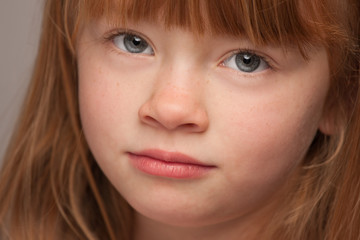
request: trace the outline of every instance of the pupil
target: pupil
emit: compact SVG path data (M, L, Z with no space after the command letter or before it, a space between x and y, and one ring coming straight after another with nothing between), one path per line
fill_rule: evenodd
M238 69L244 72L252 72L254 71L260 66L261 62L261 58L258 56L254 54L248 53L240 53L236 55L235 60L236 64Z
M148 46L147 42L140 37L135 35L130 34L126 34L123 40L123 43L127 51L128 51L131 53L141 53L146 50Z
M251 56L247 55L244 55L243 62L246 64L250 64L251 62Z
M137 46L141 44L141 39L137 37L134 36L133 41L132 41L135 46Z

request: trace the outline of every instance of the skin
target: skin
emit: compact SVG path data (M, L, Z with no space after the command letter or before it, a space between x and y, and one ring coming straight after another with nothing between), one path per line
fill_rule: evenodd
M310 59L306 62L297 50L289 48L285 51L277 47L256 47L245 39L226 36L214 36L207 33L199 37L186 30L175 28L166 31L161 24L141 23L128 23L128 28L141 34L153 48L155 54L134 54L123 51L110 39L104 40L108 33L124 26L113 27L101 21L87 25L82 31L77 49L78 59L80 111L84 132L91 150L100 167L111 182L136 211L135 239L251 239L279 207L283 196L285 184L293 177L318 130L326 131L327 117L322 113L329 84L329 71L327 55L323 48L312 49L309 55ZM135 152L152 148L182 153L216 167L198 179L177 179L153 176L143 173L130 164L127 152ZM253 73L245 73L232 68L226 61L237 49L250 49L267 58L272 66Z

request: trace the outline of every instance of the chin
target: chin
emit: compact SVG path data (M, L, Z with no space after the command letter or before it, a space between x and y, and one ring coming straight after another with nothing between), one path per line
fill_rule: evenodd
M208 226L212 225L219 224L226 221L230 221L239 217L234 215L234 211L230 213L223 211L224 207L217 209L218 208L211 209L204 206L199 206L195 205L189 206L189 204L176 204L175 205L173 201L172 204L164 204L158 207L154 207L154 205L146 205L134 204L133 208L135 209L137 218L141 221L154 222L169 226L177 227L192 228Z

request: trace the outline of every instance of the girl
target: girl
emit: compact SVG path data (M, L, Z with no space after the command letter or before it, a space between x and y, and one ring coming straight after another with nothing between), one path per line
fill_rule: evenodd
M0 183L0 215L1 239L360 239L360 195L359 163L360 105L357 97L359 86L359 1L307 0L301 1L281 0L225 0L154 1L148 0L46 0L41 43L27 98L2 169Z

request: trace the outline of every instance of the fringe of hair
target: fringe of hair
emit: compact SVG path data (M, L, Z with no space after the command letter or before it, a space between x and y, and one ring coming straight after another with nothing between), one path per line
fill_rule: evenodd
M82 26L89 21L105 16L110 24L126 24L126 20L164 21L167 27L182 27L201 35L206 31L218 34L246 37L258 45L273 44L298 47L305 57L311 46L319 44L327 47L330 58L332 81L328 99L327 111L336 113L335 121L339 128L334 136L319 135L315 140L304 163L304 167L292 184L293 189L284 200L284 208L277 213L266 231L275 239L359 239L360 211L359 157L360 137L360 104L356 98L359 87L359 0L338 1L334 0L306 0L302 1L266 0L243 1L239 0L186 0L182 1L174 0L155 1L149 0L99 0L95 1L75 0L47 0L45 5L43 29L39 51L27 97L0 174L0 239L131 239L133 216L133 211L105 177L92 157L82 133L78 107L77 89L76 42Z

